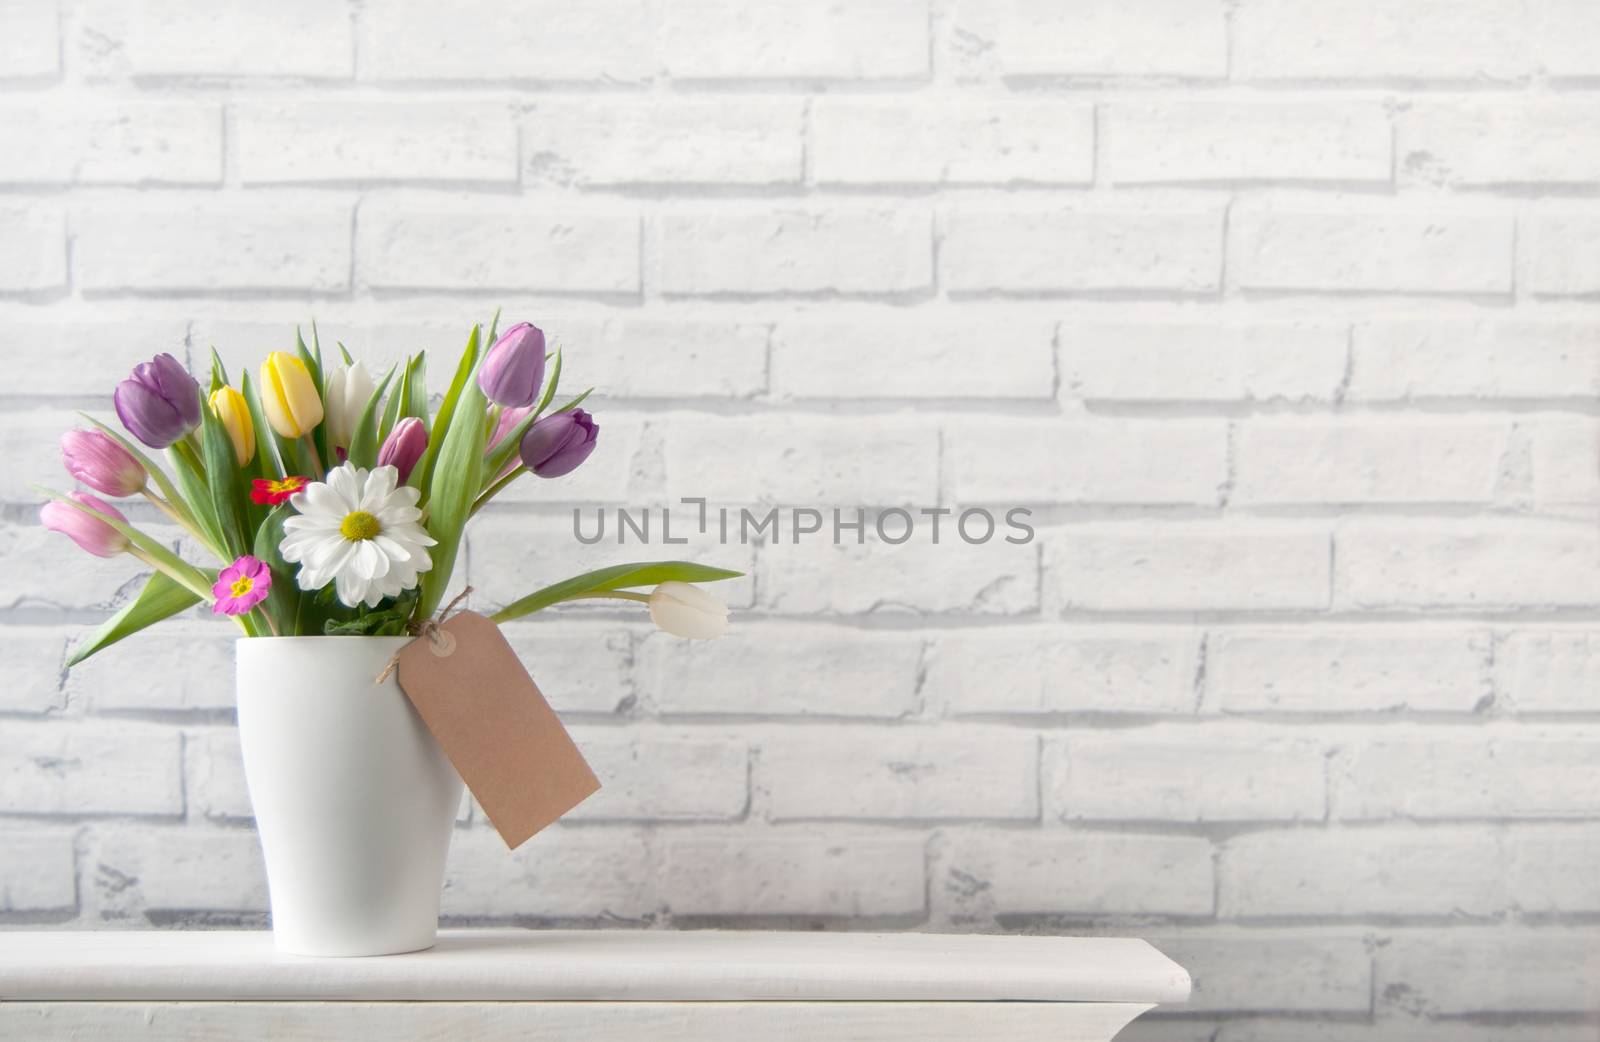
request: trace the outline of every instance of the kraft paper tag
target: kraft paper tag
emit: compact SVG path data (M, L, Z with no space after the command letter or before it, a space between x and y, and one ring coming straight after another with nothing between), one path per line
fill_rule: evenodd
M397 658L399 683L507 845L514 849L601 788L596 777L494 621L465 610L403 648Z

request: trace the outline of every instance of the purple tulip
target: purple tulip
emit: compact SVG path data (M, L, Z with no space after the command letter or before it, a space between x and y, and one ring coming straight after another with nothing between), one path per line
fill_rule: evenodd
M541 478L554 478L568 474L586 460L595 448L599 428L590 415L580 408L568 412L558 413L536 421L525 433L519 447L523 464Z
M172 355L163 352L149 362L136 366L131 376L118 384L114 392L115 409L124 426L144 444L157 449L168 447L199 426L201 419L200 389L196 381Z
M478 385L488 399L502 406L519 407L531 405L538 395L543 382L546 349L544 332L525 322L512 326L491 346L478 373Z
M67 535L86 551L98 557L113 557L127 549L129 541L123 534L104 521L62 502L53 501L40 508L39 517L44 527ZM126 522L124 515L95 496L82 492L70 492L68 498L107 516Z
M405 417L398 422L380 448L377 460L377 466L393 465L397 468L399 482L404 484L427 448L428 440L427 432L420 419L413 417Z
M76 429L64 433L60 441L65 468L72 476L97 491L115 497L132 496L145 488L148 476L144 467L127 449L104 432Z

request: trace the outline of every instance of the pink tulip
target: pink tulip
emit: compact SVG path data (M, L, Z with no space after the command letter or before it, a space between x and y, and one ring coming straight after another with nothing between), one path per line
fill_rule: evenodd
M147 474L143 465L121 445L102 431L76 429L64 433L60 441L65 469L84 484L109 496L122 497L134 495L146 487Z
M405 417L398 422L385 440L378 454L377 466L391 465L397 467L399 483L406 482L412 471L423 455L428 445L428 434L420 419L413 417Z
M39 515L41 522L47 529L65 534L86 551L100 557L113 557L129 548L129 541L122 533L100 519L59 501L53 501L41 507ZM123 522L127 519L116 509L89 493L75 491L68 494L69 498L91 509Z
M529 406L504 408L501 412L495 429L490 437L485 451L486 455L512 432L534 409L533 404ZM508 474L519 465L519 460L514 456L495 477L496 481Z
M491 449L504 438L533 411L533 405L504 408L501 412L495 429L492 435L488 440L488 444Z

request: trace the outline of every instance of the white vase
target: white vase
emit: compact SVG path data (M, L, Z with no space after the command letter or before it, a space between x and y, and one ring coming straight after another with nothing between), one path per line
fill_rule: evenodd
M435 942L445 860L463 788L458 774L391 675L381 683L374 679L409 638L333 637L242 638L236 642L238 719L245 771L266 864L276 947L286 953L320 956L384 955L428 948Z

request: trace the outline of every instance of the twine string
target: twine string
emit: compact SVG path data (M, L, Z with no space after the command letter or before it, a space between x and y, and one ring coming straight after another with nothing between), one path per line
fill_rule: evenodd
M450 636L442 631L441 627L474 589L469 584L441 610L436 618L430 618L408 626L408 632L419 638L427 638L435 651L442 656L448 654L453 645ZM384 668L375 678L374 684L382 684L397 670L401 653L408 644L391 656Z

